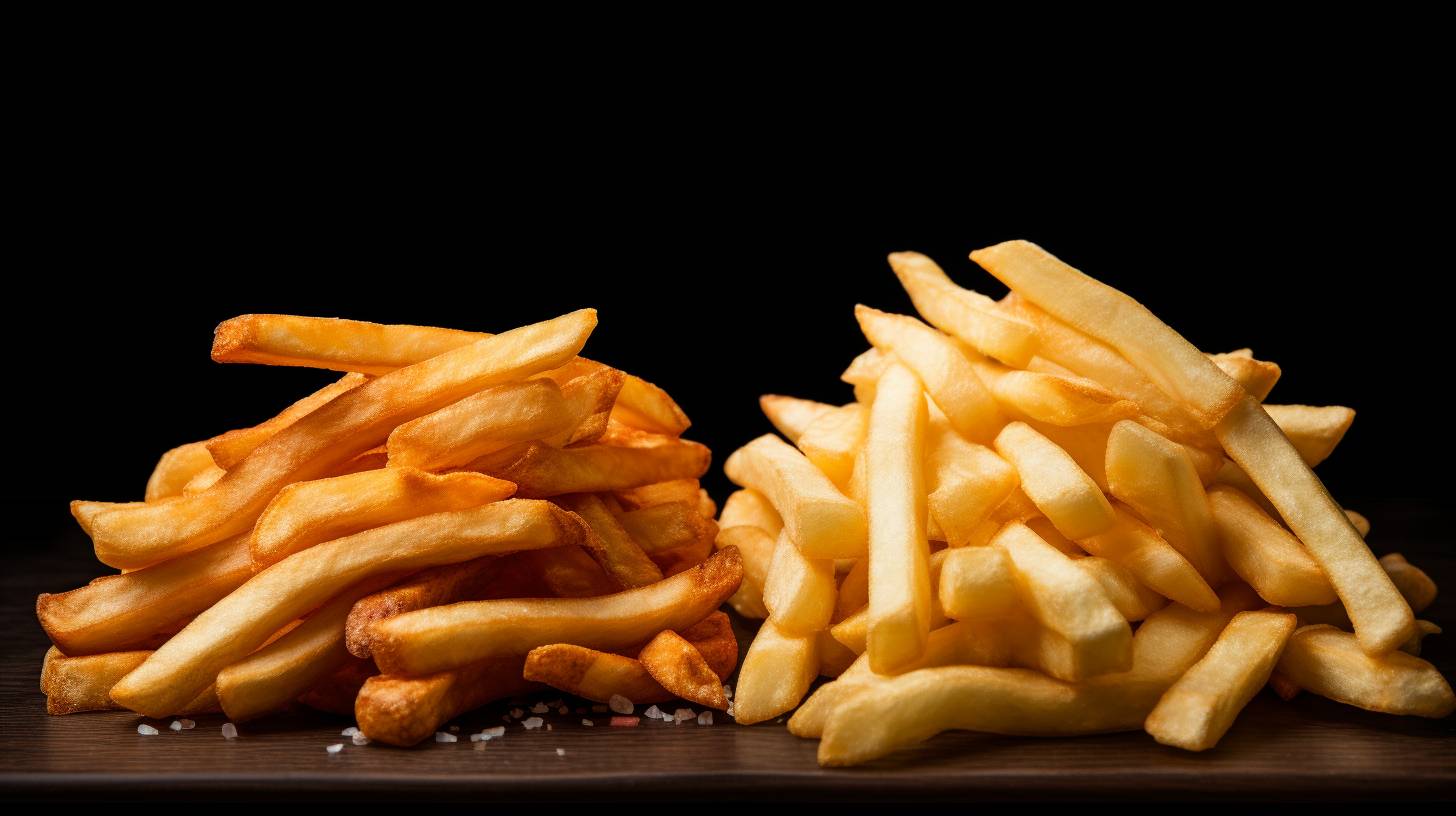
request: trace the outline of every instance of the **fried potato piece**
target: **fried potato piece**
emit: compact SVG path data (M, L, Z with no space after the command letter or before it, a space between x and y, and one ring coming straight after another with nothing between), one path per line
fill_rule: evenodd
M807 635L826 629L834 613L837 589L832 559L807 559L784 530L776 541L771 563L767 571L762 593L763 604L778 628L788 635Z
M1437 587L1433 580L1422 570L1408 562L1401 553L1390 553L1378 559L1380 564L1402 595L1408 602L1414 613L1421 613L1433 603L1437 595Z
M595 311L582 310L555 319L509 331L376 378L345 393L286 428L248 455L211 489L191 497L178 497L148 505L116 507L90 516L86 501L72 504L78 519L89 518L88 532L101 562L120 568L141 567L200 548L249 529L273 497L288 484L320 477L357 455L383 442L396 425L448 405L485 387L517 379L557 366L576 355L596 324Z
M1116 561L1096 556L1075 559L1076 566L1093 577L1117 610L1129 622L1142 620L1165 605L1166 599L1140 582L1131 572Z
M763 601L763 593L776 545L776 539L758 527L750 525L739 525L721 529L716 540L717 549L733 546L739 549L743 563L744 577L739 589L728 601L735 611L746 618L763 619L768 617L768 611Z
M1135 417L1140 413L1137 404L1121 397L1091 380L1073 375L1062 375L1005 368L984 362L975 368L1003 410L1020 419L1037 421L1056 426L1071 426L1112 422Z
M833 620L837 622L847 617L868 603L869 559L863 558L856 560L840 580L836 600L835 614Z
M1114 505L1116 519L1112 528L1101 534L1080 540L1078 544L1089 553L1115 561L1128 569L1138 580L1163 596L1196 610L1210 612L1218 607L1217 596L1204 578L1182 554L1175 549L1154 530L1119 505Z
M153 566L123 574L99 577L84 587L58 594L40 594L36 604L36 614L48 637L66 653L73 656L124 651L145 643L161 632L167 632L230 593L253 575L246 537L238 537Z
M1026 366L1038 346L1035 328L1030 324L1001 310L991 298L955 285L936 263L922 254L911 252L896 252L889 256L890 265L920 314L928 323L989 356L1015 367Z
M372 658L373 623L409 611L479 598L501 572L501 558L493 555L468 561L430 568L393 587L362 595L352 604L345 615L345 649L356 658Z
M655 681L674 696L690 702L722 710L728 708L728 700L721 680L694 646L682 636L670 630L665 630L652 639L639 653L638 660Z
M1208 502L1225 557L1233 570L1271 604L1295 607L1335 603L1337 597L1325 574L1301 544L1278 523L1264 513L1253 501L1233 487L1217 486L1208 491Z
M573 545L518 553L512 558L519 558L530 578L540 582L545 591L536 594L565 598L594 598L612 594L620 589L583 547ZM533 593L511 593L502 597L528 597Z
M195 442L182 445L165 452L159 460L148 480L145 492L145 502L153 502L181 494L186 485L196 476L217 466L205 443Z
M940 571L937 596L946 616L955 620L982 620L1003 617L1019 605L1011 562L1004 550L990 547L967 547L947 551Z
M925 448L928 515L938 526L942 536L952 547L964 547L976 538L978 529L989 519L994 511L1018 486L1019 478L1014 468L993 451L960 437L938 411L930 414Z
M696 548L702 551L699 560L706 556L718 531L718 525L710 519L705 519L697 510L694 504L686 502L669 502L622 513L616 519L648 555L656 555L685 548Z
M820 415L806 428L796 441L797 446L811 463L818 467L838 488L847 485L853 469L855 458L864 441L868 424L868 409L857 403L851 403Z
M415 570L504 552L575 544L590 533L580 518L545 502L512 499L468 510L434 514L378 528L306 549L253 576L249 581L203 613L112 689L115 701L146 716L159 717L174 713L223 669L263 644L276 629L326 602L341 589L376 575Z
M677 502L697 505L700 500L700 482L696 479L675 479L616 491L612 494L623 510L628 512L649 507Z
M1448 716L1456 707L1456 695L1437 669L1426 661L1400 651L1374 656L1365 651L1356 636L1325 625L1304 626L1294 633L1278 664L1278 672L1298 687L1331 699L1371 711L1436 718Z
M1249 611L1236 615L1206 654L1166 692L1146 720L1145 728L1158 742L1192 751L1208 750L1216 745L1242 709L1266 683L1296 626L1296 617L1291 614Z
M124 651L69 657L52 646L45 655L40 686L47 699L47 714L60 715L88 711L113 710L120 708L110 698L110 688L122 677L144 661L152 652L147 650ZM217 699L213 688L209 687L186 707L185 713L198 713L217 710Z
M411 746L429 737L443 724L454 717L498 699L529 692L539 686L522 677L523 658L519 656L503 656L480 661L454 669L421 676L377 675L366 680L357 697L354 712L360 730L372 740L403 747Z
M1355 419L1355 410L1341 406L1265 405L1264 409L1289 439L1306 464L1313 467L1327 459L1342 439Z
M369 678L377 675L378 671L371 660L352 658L298 699L299 703L316 710L344 717L354 717L356 699L363 685Z
M850 558L863 556L867 545L867 529L864 511L837 489L831 481L798 451L773 435L763 435L728 456L724 469L729 478L740 486L753 489L767 498L789 532L790 537L807 558Z
M560 436L563 442L583 417L572 415L560 388L550 379L538 378L521 382L507 383L482 390L436 411L401 424L390 433L387 443L390 467L413 467L428 471L443 470L465 466L476 459L498 450L529 441Z
M516 488L512 483L477 473L455 473L439 475L408 467L390 467L289 485L281 490L266 507L254 528L248 544L255 567L261 569L316 544L399 521L439 512L467 509L509 498Z
M226 474L225 470L214 465L197 473L182 489L181 495L188 496L203 492L212 486Z
M1067 453L1023 422L1012 422L1002 429L995 441L996 451L1015 468L1020 478L1021 489L1058 530L1071 539L1079 539L1097 535L1111 528L1116 519L1111 505L1097 486Z
M779 432L791 442L796 442L813 421L823 414L833 411L835 406L815 401L780 395L762 395L759 401L761 410Z
M214 462L221 468L230 469L240 462L255 449L283 429L342 394L368 381L366 374L348 373L338 380L293 403L277 415L254 426L229 431L209 439L204 443Z
M465 467L516 483L519 497L543 498L572 493L606 492L677 479L696 479L707 471L711 457L709 450L701 444L673 437L657 436L647 443L628 446L601 444L562 449L537 441L503 449L474 461Z
M1263 402L1280 377L1282 372L1278 364L1254 359L1250 356L1239 353L1207 355L1222 371L1235 381L1256 400Z
M748 650L739 673L735 689L733 716L739 724L748 725L770 719L792 710L803 699L819 670L817 634L795 636L782 632L771 619L763 623Z
M719 520L720 528L725 529L742 525L757 526L772 538L776 538L783 526L782 520L768 499L761 493L755 490L745 488L733 492L724 504Z
M625 590L661 581L664 575L597 495L591 494L576 494L563 497L560 503L582 517L596 535L587 550L609 576ZM694 518L701 520L695 513Z
M501 654L523 655L538 646L567 641L592 648L614 649L641 642L663 629L677 629L702 619L737 590L742 578L742 562L736 547L722 549L703 564L653 585L592 599L543 599L478 601L415 611L376 623L375 661L387 673L421 674L447 669Z

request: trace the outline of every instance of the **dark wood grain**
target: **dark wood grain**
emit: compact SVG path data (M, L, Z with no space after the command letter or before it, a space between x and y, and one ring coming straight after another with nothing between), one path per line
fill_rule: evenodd
M4 605L0 612L0 797L9 800L36 798L369 799L440 798L478 801L580 799L615 797L812 800L953 799L964 801L1093 798L1366 800L1370 799L1456 799L1456 720L1432 721L1371 714L1304 694L1289 704L1261 693L1215 750L1196 755L1161 746L1142 733L1044 741L953 732L860 769L820 770L815 762L816 742L795 739L778 722L746 727L724 722L705 727L644 722L636 729L606 727L606 715L591 715L598 725L584 728L579 714L545 716L554 729L528 732L511 725L504 739L476 748L463 735L500 722L502 708L496 705L459 719L461 742L405 750L373 745L355 748L338 731L351 723L304 711L242 726L240 739L226 742L220 735L221 716L198 716L196 730L174 733L161 720L162 735L144 738L134 731L140 718L122 711L49 717L36 684L46 642L32 615L35 593L72 588L98 573L82 542L67 536L45 553L22 557L2 578ZM1367 508L1377 528L1372 537L1378 551L1401 550L1446 588L1456 588L1456 557L1434 535L1436 516L1420 508ZM1452 677L1455 650L1439 636L1428 640L1427 656ZM1423 617L1456 627L1456 605L1447 593ZM325 745L346 742L341 755L327 755Z

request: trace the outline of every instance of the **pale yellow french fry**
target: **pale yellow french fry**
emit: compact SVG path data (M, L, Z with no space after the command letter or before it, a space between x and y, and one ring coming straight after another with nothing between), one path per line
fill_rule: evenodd
M757 526L749 525L739 525L720 529L715 543L719 549L735 545L739 550L743 564L743 581L739 589L728 601L744 617L759 619L767 618L769 614L763 600L763 593L775 549L776 539Z
M1079 539L1096 535L1110 528L1116 519L1111 505L1096 484L1067 453L1025 423L1013 422L1005 426L995 440L995 447L998 453L1014 466L1020 478L1020 487L1041 512L1068 538Z
M1271 362L1256 360L1252 356L1239 353L1208 354L1207 356L1225 373L1234 380L1258 401L1263 402L1280 377L1282 369L1276 364Z
M775 539L783 526L783 521L767 498L760 492L747 488L734 491L725 502L718 521L720 528L725 529L742 525L757 527Z
M1240 711L1267 682L1296 625L1295 615L1282 613L1247 611L1235 616L1203 658L1191 668L1167 691L1146 720L1145 728L1158 742L1192 751L1201 751L1213 748L1230 727Z
M812 558L855 558L865 554L867 538L865 513L857 504L839 491L829 479L800 452L773 435L764 435L744 446L730 456L724 466L725 474L738 485L756 490L766 497L782 519L790 537L806 556Z
M763 601L771 619L782 632L792 635L807 635L826 629L835 611L836 589L833 561L826 559L811 559L804 556L785 531L778 538L763 589Z
M1167 604L1166 599L1137 580L1131 571L1115 561L1097 556L1089 556L1075 560L1076 565L1095 579L1118 611L1128 621L1140 621Z
M840 580L836 602L835 621L843 620L868 603L869 558L862 558L855 561L853 565Z
M1137 404L1112 393L1094 381L1085 378L1003 368L990 363L984 363L975 367L977 372L990 389L997 402L1006 412L1023 420L1033 420L1057 426L1075 426L1096 423L1106 423L1135 417L1140 413Z
M835 406L814 401L779 395L762 395L760 399L760 408L777 430L791 442L795 442L803 432L819 415L833 410Z
M866 337L877 349L890 352L916 375L930 397L945 414L957 431L973 441L990 441L1004 421L995 401L978 376L965 350L945 335L909 316L886 313L860 305L856 307L856 316ZM884 386L882 375L877 391Z
M1334 603L1337 597L1328 579L1303 545L1241 492L1229 486L1216 486L1208 492L1209 504L1225 557L1233 570L1271 604L1292 607L1310 606Z
M938 584L938 599L947 617L959 621L995 619L1004 616L1019 605L1015 580L1011 563L1004 550L992 547L967 547L947 551L942 564Z
M1438 670L1428 662L1400 651L1374 656L1366 652L1356 636L1325 625L1304 626L1294 633L1278 665L1278 672L1301 688L1331 699L1371 711L1436 718L1448 716L1456 709L1456 695Z
M1211 585L1220 585L1227 576L1227 567L1222 558L1202 482L1183 447L1135 422L1123 421L1114 425L1108 439L1106 470L1111 494L1132 508L1195 566Z
M886 673L921 656L930 627L932 591L926 530L926 492L923 474L927 412L921 382L907 366L894 364L881 377L871 416L865 450L869 515L869 618L866 650L872 669Z
M784 633L770 620L764 622L755 636L740 667L735 690L732 715L738 723L746 725L770 719L790 711L800 703L819 671L818 634L795 636Z
M1029 425L1067 453L1104 493L1108 493L1108 487L1105 466L1105 456L1112 423L1094 423L1071 426L1059 426L1030 420Z
M1037 346L1035 328L1025 321L1007 314L990 298L955 285L934 261L923 255L912 252L896 252L889 256L890 265L914 303L916 309L928 323L970 345L981 353L995 358L1011 366L1021 367L1028 363Z
M806 457L839 487L847 485L853 469L855 457L863 444L867 429L869 411L866 407L857 403L851 403L820 415L806 427L795 443Z
M1081 558L1088 555L1088 551L1077 542L1073 541L1065 536L1045 517L1038 515L1033 517L1025 518L1022 522L1041 538L1064 554L1074 558ZM1000 531L1000 525L997 525L992 535ZM987 537L986 544L991 540ZM1017 519L1007 519L1012 521Z
M1018 596L1023 606L1045 627L1068 641L1070 648L1068 665L1059 668L1060 679L1075 680L1127 669L1131 660L1131 631L1125 618L1120 614L1094 579L1076 566L1075 562L1045 542L1022 523L1006 524L992 541L992 545L1006 551L1012 564Z
M1307 465L1314 467L1329 457L1355 420L1355 410L1341 406L1266 405L1264 409L1289 439Z
M854 358L839 378L852 386L873 386L888 367L894 360L894 355L872 347ZM866 404L872 403L873 399L867 400L859 400Z
M1019 480L1015 469L993 451L962 438L937 411L931 414L926 445L926 470L928 513L944 540L954 547L963 547L975 538L979 527L990 518L993 512L1017 487Z
M850 650L858 654L863 654L866 649L869 621L869 609L867 604L835 624L829 630L833 638Z
M1189 561L1154 530L1120 506L1114 505L1116 516L1115 524L1104 533L1080 540L1079 545L1091 554L1115 561L1128 569L1138 580L1163 596L1196 610L1210 612L1217 608L1218 599L1211 587Z

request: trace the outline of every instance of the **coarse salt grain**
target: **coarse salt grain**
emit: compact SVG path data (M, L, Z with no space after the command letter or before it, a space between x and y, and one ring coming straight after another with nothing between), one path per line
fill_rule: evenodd
M486 739L483 734L477 733L473 733L469 735L470 742L475 743L480 742Z
M634 716L613 716L610 720L610 726L615 727L638 727L641 718Z
M454 743L458 741L458 738L453 734L446 732L435 732L435 743Z
M645 716L650 719L658 719L661 713L660 709L654 704L647 709L644 713Z
M553 725L549 723L548 722L545 726L545 730L549 731L553 730Z
M194 729L196 725L194 720L184 718L179 721L182 730L190 730Z
M611 710L616 713L625 715L634 713L634 705L631 700L620 694L613 694L610 698L608 704Z
M362 746L370 743L370 739L362 732L356 732L356 733L350 736L352 743L357 746Z
M351 726L341 731L341 736L350 737L361 732L357 726Z
M147 724L139 724L136 730L139 735L152 736L157 735L160 733L157 728Z
M549 709L545 703L538 702L530 708L531 712L539 714L546 713Z
M182 729L182 723L178 720L173 720L169 727L171 731L180 732Z
M565 756L565 749L561 748L557 748L555 749L557 756L561 757Z
M704 711L697 718L697 724L701 726L713 724L713 713L710 711Z
M733 685L725 685L724 688L725 697L731 700L733 697Z
M494 727L488 728L479 733L487 740L491 739L503 737L506 731L505 727L501 726Z
M326 746L326 752L330 754L339 754L343 749L344 745L341 743L337 743Z
M730 701L725 711L725 712L730 718L735 716L735 710L734 705L732 701Z
M221 731L223 737L228 740L232 740L238 738L238 731L236 727L232 722L222 724Z
M528 730L532 730L540 728L545 721L539 717L531 717L526 719L522 723L523 727Z
M582 719L581 724L585 727L594 727L594 722L589 719Z
M674 719L679 723L696 718L696 712L689 708L678 708L674 714Z

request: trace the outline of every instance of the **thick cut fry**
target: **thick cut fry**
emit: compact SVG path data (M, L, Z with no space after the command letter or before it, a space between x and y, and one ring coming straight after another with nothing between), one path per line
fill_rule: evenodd
M277 415L255 426L229 431L204 442L216 465L226 469L232 468L260 445L283 429L342 394L366 382L369 377L358 373L350 373L289 406Z
M1269 603L1281 606L1298 607L1335 603L1336 594L1320 567L1299 542L1244 494L1229 486L1216 486L1208 492L1209 504L1225 558L1236 574L1255 589Z
M1026 366L1037 347L1036 331L1032 324L1003 312L991 298L955 285L935 262L922 254L911 252L896 252L889 256L889 263L920 314L928 323L966 343L980 352L1015 367Z
M772 538L776 538L783 526L782 520L767 498L756 490L748 489L740 489L731 494L725 503L719 518L719 526L724 529L742 525L757 526Z
M247 314L224 321L216 327L211 357L215 362L299 366L380 375L442 354L482 339L486 335L450 329L396 324L392 325L340 319L268 314Z
M681 502L697 505L700 499L700 482L695 479L677 479L616 491L612 494L624 512L675 502Z
M1326 625L1304 626L1294 633L1278 665L1278 672L1298 687L1328 698L1371 711L1436 718L1448 716L1456 707L1456 695L1437 669L1426 661L1400 651L1374 656L1366 652L1355 636Z
M127 651L68 657L52 646L45 656L41 678L41 690L47 697L47 714L60 715L87 711L112 710L119 708L110 698L110 690L115 683L151 655L151 651ZM199 713L217 710L217 699L214 688L210 686L186 707L185 713Z
M807 558L853 558L863 556L866 550L867 532L865 513L856 503L838 491L831 481L799 452L775 436L764 434L729 456L724 466L725 474L738 485L755 490L767 498L780 517L791 538Z
M624 386L628 380L645 383L608 366L599 366L595 370L580 374L560 384L562 394L572 426L569 432L551 437L547 441L568 445L582 445L594 443L605 434L612 420L613 412ZM644 419L634 413L624 424L651 432L679 435L688 427L687 419L667 395L655 386L646 383L669 405L681 421L681 428L675 420L666 427L651 418ZM632 413L624 409L623 414Z
M759 401L761 410L779 432L791 442L796 442L813 421L823 414L834 411L835 406L815 401L780 395L762 395Z
M564 641L599 649L615 649L642 642L663 629L679 629L703 618L737 590L742 578L742 563L737 548L722 549L703 564L653 585L592 599L545 599L480 601L415 611L376 623L375 661L385 673L424 674L503 654L524 655L537 646Z
M399 521L439 512L467 509L510 497L516 487L511 483L476 473L431 474L414 468L392 467L289 485L279 492L260 516L248 543L255 568L261 569L316 544Z
M1017 591L1011 563L1004 550L990 547L969 547L948 551L941 568L938 586L938 598L946 616L956 620L981 620L1002 617L1018 606Z
M378 672L372 661L355 658L350 660L299 698L298 702L310 708L343 717L354 717L355 703L362 686L370 677L377 676Z
M856 654L863 654L866 649L866 643L868 635L869 612L867 605L857 610L832 626L829 631L831 636L837 641Z
M341 395L293 424L259 446L215 485L203 493L142 506L122 506L91 516L88 530L100 561L119 568L142 567L213 543L249 529L273 497L289 483L321 477L358 454L384 442L396 425L439 409L485 387L525 377L561 364L578 352L597 322L594 310L582 310L555 319L509 331L376 378Z
M582 418L571 413L559 387L550 379L533 379L522 382L508 383L483 390L434 412L402 424L390 433L387 444L390 467L413 467L428 471L443 470L465 466L479 457L510 446L533 440L560 436L563 441Z
M1124 420L1116 424L1109 435L1106 457L1106 473L1111 494L1128 505L1155 528L1165 540L1185 556L1213 586L1220 585L1227 576L1227 566L1223 560L1202 482L1184 448L1138 423Z
M920 382L908 367L893 364L881 378L871 417L865 449L869 514L869 615L866 650L871 667L882 674L914 660L923 652L930 627L932 589L926 528L927 497L923 475L927 412Z
M413 677L382 675L369 678L360 690L355 706L355 715L359 728L369 739L406 748L427 738L451 718L495 700L528 692L538 686L522 676L523 657L516 656L489 659L448 671Z
M1436 584L1425 572L1408 562L1401 553L1390 553L1378 559L1380 564L1415 613L1421 613L1434 602L1438 592Z
M1146 720L1145 728L1158 742L1192 751L1203 751L1215 746L1243 708L1267 682L1297 623L1293 614L1248 611L1236 615L1205 656L1182 676L1164 695Z
M582 517L596 535L587 550L607 574L625 589L643 586L662 580L663 574L597 495L591 494L577 494L562 498L561 504ZM700 516L693 514L694 518L701 520Z
M1346 608L1363 648L1374 655L1396 649L1414 634L1414 617L1410 608L1350 522L1277 425L1252 398L1243 400L1219 425L1216 432L1228 453L1277 509L1288 527L1303 543L1322 568Z
M868 603L869 558L857 559L840 581L836 600L835 621L843 620Z
M804 556L785 531L778 538L763 589L763 603L778 628L789 635L808 635L824 629L829 625L835 609L836 589L833 561L828 559L810 559Z
M426 570L395 586L359 597L347 613L345 624L345 646L348 652L358 658L372 658L373 625L378 621L409 611L478 598L501 572L501 559L489 556L460 563L443 565Z
M960 433L971 440L989 441L1004 421L991 394L981 380L965 351L949 338L912 317L886 313L861 305L856 307L856 316L867 339L883 352L889 352L913 372L931 398ZM876 391L884 386L882 377Z
M763 593L776 545L776 538L767 534L762 528L749 525L739 525L722 529L717 537L716 544L719 549L733 546L739 548L743 565L743 580L738 591L729 599L729 603L744 617L760 619L768 617L768 611L763 601Z
M253 576L247 583L205 611L113 689L113 698L126 707L156 718L171 714L208 684L220 670L251 652L282 626L324 603L341 589L376 575L409 571L505 552L576 544L590 533L580 518L543 501L509 500L469 510L440 513L382 527L304 550Z
M1062 427L1042 422L1030 421L1029 425L1067 453L1104 493L1108 492L1105 462L1108 438L1113 424L1096 423Z
M516 483L518 496L540 498L572 493L612 491L676 479L696 479L707 471L711 456L707 448L697 443L670 437L656 437L651 444L623 446L599 444L562 450L537 441L507 448L472 462L466 467Z
M652 639L639 653L638 659L651 677L672 695L681 699L721 710L728 708L728 700L720 678L707 663L702 654L683 636L670 630L665 630Z
M566 643L543 645L531 650L526 657L523 673L525 679L542 683L567 693L604 703L620 695L635 704L664 702L675 697L653 678L641 661L632 657Z
M36 605L37 616L48 637L65 653L72 656L121 651L133 648L203 611L244 583L253 574L246 538L238 537L156 565L119 575L103 576L80 588L64 593L39 595Z
M1183 555L1176 550L1154 530L1119 505L1114 505L1116 520L1112 528L1101 534L1080 540L1078 544L1089 553L1115 561L1128 569L1138 580L1163 596L1196 610L1210 612L1218 607L1217 597L1204 578Z
M797 446L813 464L821 470L836 486L843 487L848 484L853 469L855 457L863 443L867 430L869 412L866 407L857 403L851 403L820 415L806 428L796 441Z
M1097 556L1089 556L1075 560L1075 565L1094 578L1117 610L1129 622L1142 620L1165 605L1166 599L1143 584L1126 568L1117 562Z
M182 489L182 495L189 496L202 492L211 487L226 474L225 470L214 465L197 473Z
M186 485L196 476L217 466L205 442L193 442L168 450L162 455L147 482L144 498L147 503L181 494Z
M1281 368L1275 363L1257 360L1242 354L1230 353L1207 355L1222 371L1235 381L1256 400L1263 402L1281 376Z
M545 590L540 593L510 593L504 596L525 597L531 595L544 595L565 598L593 598L612 594L620 589L591 556L580 546L565 546L519 553L513 558L519 558L528 575L540 581Z
M278 639L219 672L216 682L217 696L224 712L231 720L242 721L285 708L347 663L351 657L345 646L345 623L356 601L395 580L397 576L382 576L351 587L308 616L306 620Z
M643 551L651 556L677 549L696 546L704 548L704 557L718 531L718 525L710 519L703 518L693 505L686 502L671 502L622 513L617 520Z
M769 620L762 624L746 654L736 682L733 715L738 723L748 725L770 719L790 711L801 702L818 673L818 634L795 636L784 633Z
M1022 523L1010 523L992 540L992 545L1004 550L1010 558L1019 601L1042 625L1068 641L1065 665L1049 666L1046 670L1061 679L1075 680L1127 669L1131 660L1131 631L1126 620L1111 603L1097 582L1070 559L1037 536Z
M1021 489L1044 515L1068 538L1079 539L1099 534L1109 529L1115 521L1115 515L1109 502L1095 483L1066 452L1022 422L1014 422L1007 425L995 439L996 451L1015 468L1019 476Z
M1019 370L1007 369L987 363L976 367L977 372L990 388L999 405L1009 413L1020 418L1058 426L1075 426L1096 423L1106 423L1136 417L1140 411L1136 403L1122 398L1093 381L1085 378Z
M1264 409L1284 433L1306 464L1313 467L1324 461L1332 453L1352 424L1355 418L1355 410L1341 406L1265 405Z
M978 529L990 518L993 512L1017 487L1019 479L1014 468L989 449L966 440L954 431L942 417L931 415L926 445L926 470L928 515L938 526L945 540L953 547L966 546L976 538Z

